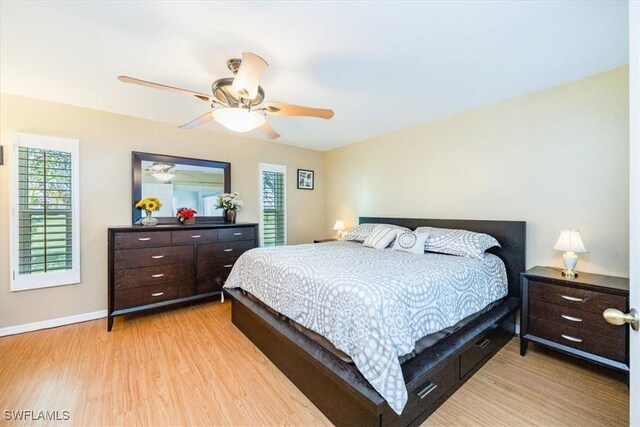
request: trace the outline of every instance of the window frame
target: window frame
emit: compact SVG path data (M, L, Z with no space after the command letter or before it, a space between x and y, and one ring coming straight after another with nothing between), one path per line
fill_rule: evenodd
M283 178L284 198L284 245L288 245L288 216L287 201L288 197L287 188L287 176L286 165L266 163L259 163L259 178L258 182L259 186L259 225L260 223L259 231L260 237L259 239L260 247L264 247L264 211L263 188L264 183L263 180L263 172L269 172L281 173L285 176Z
M19 133L11 133L10 192L10 267L11 271L10 280L10 292L69 285L80 283L80 226L79 179L79 140L33 134ZM20 254L19 241L19 147L69 152L71 156L71 219L72 268L68 270L54 271L39 273L19 274L19 258Z

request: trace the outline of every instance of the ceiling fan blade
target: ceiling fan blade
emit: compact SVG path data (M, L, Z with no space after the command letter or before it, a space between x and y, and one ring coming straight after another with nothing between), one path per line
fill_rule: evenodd
M213 102L214 98L211 96L197 92L191 91L170 86L147 81L127 76L118 76L118 80L127 83L135 84L148 87L185 95L192 96L203 101L209 102Z
M275 139L281 136L272 128L272 127L268 121L265 121L263 125L259 128L265 135L269 139Z
M258 55L248 52L244 52L242 55L242 61L232 84L232 89L237 92L242 94L246 93L246 97L250 99L254 99L258 93L259 81L261 76L267 67L268 66L267 62Z
M331 119L334 115L333 110L327 109L322 109L307 107L284 103L276 102L265 102L265 110L267 114L273 115L296 116L304 116L321 118L326 119Z
M190 129L208 122L212 120L213 119L211 110L192 121L181 126L178 127L181 129Z

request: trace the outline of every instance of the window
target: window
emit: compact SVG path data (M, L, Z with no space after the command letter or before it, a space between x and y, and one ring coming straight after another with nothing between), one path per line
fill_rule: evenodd
M261 191L260 212L261 246L275 246L286 245L287 240L286 231L286 166L260 163L260 187Z
M28 134L12 134L11 191L11 290L14 291L78 283L80 281L78 156L79 142L75 140Z

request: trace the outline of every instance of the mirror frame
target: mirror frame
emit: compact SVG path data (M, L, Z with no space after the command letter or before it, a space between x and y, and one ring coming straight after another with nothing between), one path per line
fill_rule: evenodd
M223 169L224 177L224 192L229 194L231 187L231 164L227 162L216 161L148 153L132 151L132 225L138 225L142 217L142 210L135 208L135 203L142 198L142 161L163 162L183 164L194 166L209 167ZM197 216L197 223L224 222L223 216ZM180 224L176 216L171 217L154 217L158 219L158 224Z

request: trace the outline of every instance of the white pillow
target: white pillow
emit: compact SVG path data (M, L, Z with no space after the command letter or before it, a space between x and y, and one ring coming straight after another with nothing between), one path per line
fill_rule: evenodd
M363 241L363 246L368 247L376 249L383 249L389 246L395 239L399 231L398 229L383 225L378 225L368 237Z
M483 259L485 251L494 246L500 247L499 242L493 237L483 233L479 233L458 229L447 229L431 227L419 227L414 231L417 233L428 233L429 237L426 243L425 251Z
M398 234L392 249L395 250L407 252L418 254L423 254L425 250L425 243L429 236L429 233L415 233L411 231L397 233Z
M363 242L378 226L382 225L396 229L404 231L410 231L408 228L389 224L369 223L364 223L357 226L353 229L344 235L343 240L356 241Z

